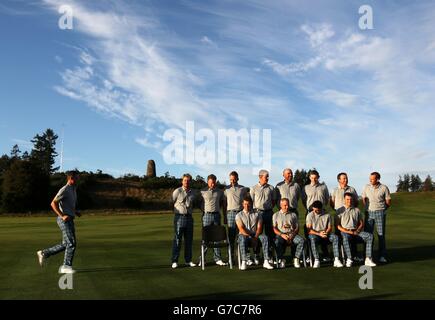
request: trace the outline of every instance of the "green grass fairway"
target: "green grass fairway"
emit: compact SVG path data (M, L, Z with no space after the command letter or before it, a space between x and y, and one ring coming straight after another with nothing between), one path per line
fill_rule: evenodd
M256 267L244 272L210 264L204 272L199 268L180 268L173 271L170 267L170 258L173 233L172 215L111 216L94 216L88 215L76 220L78 244L74 266L80 272L74 275L74 290L60 290L58 286L59 277L57 270L63 259L63 254L51 258L46 268L40 268L36 259L36 250L55 244L61 237L54 217L0 217L0 299L300 299L435 299L435 193L393 195L393 208L389 211L387 221L387 245L391 264L374 268L374 290L360 290L358 286L359 275L357 267L337 269L328 266L316 270L309 268L304 269L266 270ZM195 256L199 255L200 218L197 213L195 220L195 237L194 250ZM208 253L208 260L212 260L212 252Z

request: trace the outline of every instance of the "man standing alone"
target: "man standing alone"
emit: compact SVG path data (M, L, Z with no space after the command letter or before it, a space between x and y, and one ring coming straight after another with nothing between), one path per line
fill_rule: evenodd
M67 184L61 188L51 203L52 210L57 214L57 223L62 233L62 243L47 249L41 250L37 252L38 260L40 265L43 266L47 258L58 253L65 251L64 261L63 265L59 268L59 273L69 273L67 274L75 273L75 271L72 267L73 260L76 247L76 239L74 222L75 216L81 216L80 212L76 210L77 198L76 185L79 177L77 171L67 172Z

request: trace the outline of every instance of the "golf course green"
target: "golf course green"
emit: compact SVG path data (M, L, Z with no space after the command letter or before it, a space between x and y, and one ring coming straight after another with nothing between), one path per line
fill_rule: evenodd
M172 269L170 260L173 232L173 214L132 215L97 215L84 211L82 217L76 219L78 244L74 264L78 272L73 275L73 290L61 290L58 285L60 275L56 272L63 260L63 254L51 257L47 266L42 268L37 264L36 251L54 244L60 240L60 233L54 216L26 217L0 217L0 299L435 299L435 192L430 193L415 193L393 194L393 204L387 215L387 244L389 263L373 269L373 289L361 290L357 284L361 276L358 272L359 266L338 269L323 265L320 269L305 268L297 269L292 267L276 270L266 270L260 267L252 267L245 271L216 266L212 261L212 252L208 253L208 264L205 269L184 267L184 262L181 258L179 269ZM195 212L194 257L199 256L200 214ZM375 243L375 258L377 246L377 237Z

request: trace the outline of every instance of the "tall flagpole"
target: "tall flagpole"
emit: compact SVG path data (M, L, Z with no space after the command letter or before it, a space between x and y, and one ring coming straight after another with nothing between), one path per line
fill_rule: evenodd
M64 142L64 126L62 123L62 132L61 145L60 162L60 172L63 172L63 158Z

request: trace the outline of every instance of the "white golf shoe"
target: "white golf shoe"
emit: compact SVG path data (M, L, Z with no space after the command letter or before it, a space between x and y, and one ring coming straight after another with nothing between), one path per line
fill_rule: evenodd
M216 264L220 266L225 266L228 264L224 262L225 261L219 260L215 262L217 263Z
M58 273L63 274L73 274L77 272L70 266L64 265L63 265L59 267Z
M242 261L241 263L240 270L246 270L247 269L247 265L246 261Z
M339 268L343 267L343 265L340 260L339 258L335 258L334 261L333 267L334 265L334 267Z
M367 257L365 260L365 266L375 267L376 265L371 258Z
M37 251L37 253L38 261L41 267L45 266L47 259L43 254L41 250Z
M196 267L197 265L196 264L192 262L188 262L187 264L186 262L186 266L191 267Z
M265 259L263 264L263 268L270 270L274 269L272 265L271 265L267 259Z
M294 267L296 268L300 268L300 263L299 258L294 258Z

